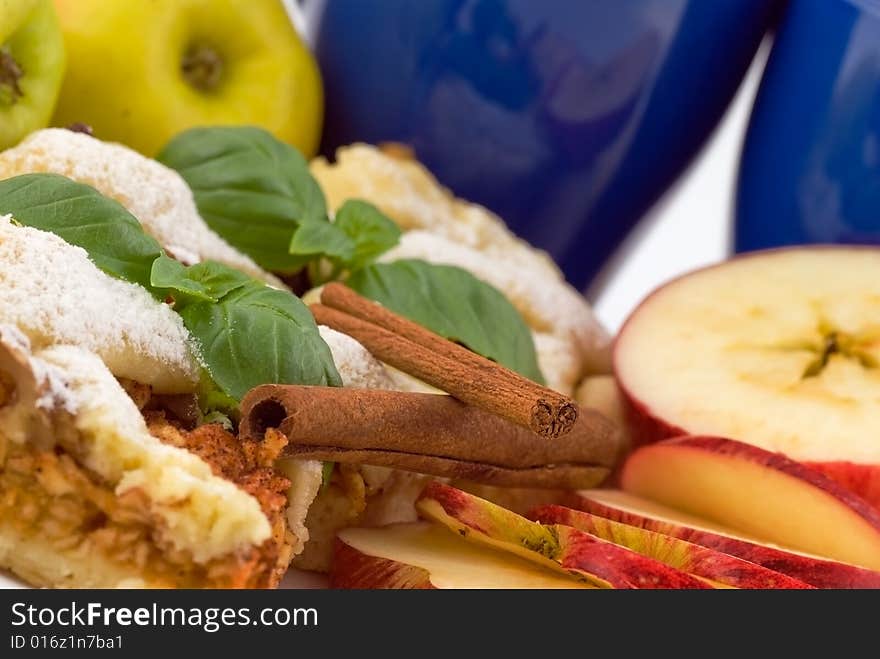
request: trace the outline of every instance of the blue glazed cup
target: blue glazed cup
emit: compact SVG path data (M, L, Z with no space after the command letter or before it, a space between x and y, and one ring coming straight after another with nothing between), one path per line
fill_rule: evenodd
M735 248L739 251L806 243L880 244L880 0L794 0L783 16L753 111L740 168L736 205Z
M327 114L323 151L330 156L336 147L355 141L407 143L442 182L459 194L497 211L518 234L551 252L573 284L585 287L640 217L681 172L717 122L736 89L773 14L774 0L379 0L305 0L311 36L325 81Z

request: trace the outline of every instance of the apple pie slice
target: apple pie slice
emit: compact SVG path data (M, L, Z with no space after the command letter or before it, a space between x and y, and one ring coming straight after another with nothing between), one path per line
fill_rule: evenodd
M91 352L75 346L54 346L32 352L28 339L12 325L0 326L0 564L34 585L56 587L270 587L277 584L290 559L291 540L284 517L288 480L270 469L280 447L241 445L219 426L204 426L189 434L166 423L163 439L160 414L151 433L143 415L102 361ZM199 454L186 449L199 446Z

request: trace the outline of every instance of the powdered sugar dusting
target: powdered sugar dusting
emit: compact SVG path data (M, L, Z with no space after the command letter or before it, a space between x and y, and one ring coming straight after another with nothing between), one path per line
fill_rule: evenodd
M0 219L0 323L14 325L26 336L35 351L54 344L75 345L96 353L116 376L130 378L153 386L157 391L170 393L192 391L197 381L199 368L194 356L188 333L179 317L168 306L154 300L144 288L109 277L96 267L81 248L70 245L53 234L28 227L16 226L8 215Z
M31 350L30 339L16 327L11 325L0 325L0 342L13 349L21 353L29 354ZM1 216L0 221L8 221L10 216Z
M378 206L404 230L426 230L452 241L523 264L532 271L541 271L545 277L561 277L559 270L548 255L515 236L498 216L481 206L457 198L447 189L418 161L398 158L369 145L357 143L336 150L336 165L319 156L310 163L311 171L322 187L332 208L337 208L348 198L364 199Z
M199 261L208 259L218 261L281 288L281 281L263 270L248 257L237 251L209 228L198 213L191 191L184 180L173 170L122 145L104 142L85 134L63 129L45 129L32 134L19 145L0 154L0 180L27 173L48 172L59 174L91 186L125 206L141 223L145 230L165 247L182 246Z
M381 362L376 359L369 351L354 338L325 326L321 325L318 329L322 339L327 343L344 386L358 388L385 389L390 390L395 388L394 383Z

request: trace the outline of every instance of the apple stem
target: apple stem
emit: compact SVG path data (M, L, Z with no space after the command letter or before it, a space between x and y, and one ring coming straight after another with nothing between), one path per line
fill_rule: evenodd
M82 122L74 122L69 125L65 126L66 129L72 132L80 133L85 134L90 136L94 136L94 132L91 126Z
M24 71L5 46L0 49L0 103L7 105L14 105L24 94L20 87L19 82L24 75Z
M224 66L223 60L215 49L209 46L200 45L189 48L182 61L181 70L184 77L190 85L202 92L210 92L217 88L222 77Z

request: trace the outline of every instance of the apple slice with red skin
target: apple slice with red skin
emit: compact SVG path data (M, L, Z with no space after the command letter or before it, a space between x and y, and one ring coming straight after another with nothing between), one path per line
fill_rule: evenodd
M762 544L757 540L740 537L736 532L619 490L585 490L572 495L565 501L568 506L617 522L670 536L751 562L822 589L880 589L880 572L783 549L779 547Z
M330 575L330 587L344 589L575 589L592 587L569 576L536 565L523 559L467 542L432 524L417 522L377 528L349 528L338 533Z
M713 583L741 589L813 589L810 585L791 577L731 555L716 551L672 536L617 522L586 512L557 505L549 505L536 508L528 517L545 524L559 524L572 527L627 548L687 573L708 580Z
M880 512L829 477L777 453L773 453L745 443L717 437L681 437L642 447L628 457L621 470L621 486L625 490L671 507L702 517L757 538L820 556L873 569L880 569Z
M680 589L711 588L704 581L630 550L567 526L539 524L490 502L447 485L434 481L427 485L416 505L420 514L475 542L511 553L545 566L566 572L603 588Z
M873 247L811 246L751 253L679 277L658 288L631 313L616 339L613 352L614 371L626 402L632 435L643 444L685 434L729 437L786 455L828 475L880 509L880 304L880 249Z
M880 465L870 465L858 464L848 461L830 461L826 462L805 462L808 466L823 473L875 506L880 510Z

